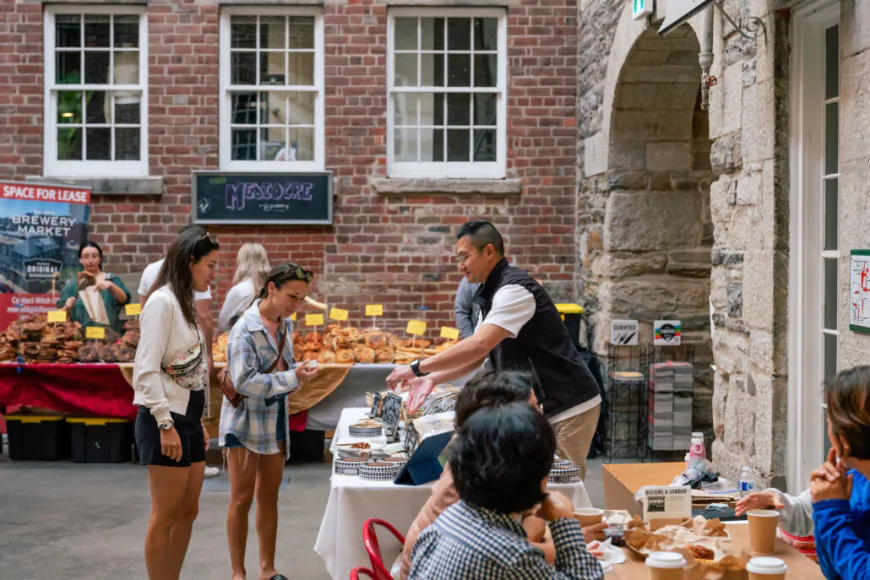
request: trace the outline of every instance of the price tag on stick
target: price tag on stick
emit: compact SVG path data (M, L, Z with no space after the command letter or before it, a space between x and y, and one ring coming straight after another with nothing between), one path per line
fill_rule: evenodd
M85 335L87 339L98 339L100 340L105 339L105 328L101 327L87 327Z
M141 304L136 303L132 304L127 304L125 307L125 311L127 316L136 316L141 314Z
M52 311L47 313L47 321L51 323L63 323L67 321L67 311L63 310L59 310L57 311Z
M379 304L370 304L366 306L365 312L366 316L383 316L383 305Z
M332 308L329 313L329 317L331 320L342 321L347 321L349 313L348 310L341 309L337 308Z
M421 336L425 334L427 325L426 321L420 320L410 320L407 324L406 332L411 335L417 336Z
M320 326L324 324L324 319L323 314L307 314L305 317L305 322L307 326Z
M441 327L440 337L450 340L457 340L459 337L459 330L455 328L447 327Z

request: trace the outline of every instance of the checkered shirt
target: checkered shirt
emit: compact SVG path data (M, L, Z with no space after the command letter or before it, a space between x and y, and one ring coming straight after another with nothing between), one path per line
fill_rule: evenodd
M603 578L603 571L597 560L587 551L580 524L574 519L561 519L551 523L550 528L557 554L555 568L546 562L543 552L529 543L524 529L512 516L469 505L461 501L446 510L419 537L413 549L409 580L501 580L570 579L597 580Z
M239 407L235 408L224 398L222 406L219 430L219 445L225 447L226 435L231 433L248 449L259 454L273 454L281 452L277 442L278 402L300 387L293 370L265 374L277 357L278 345L262 323L257 300L238 320L231 331L227 345L227 363L236 391L245 397ZM293 368L292 323L288 318L277 331L279 341L282 334L288 333L284 348L283 356L289 367ZM289 426L284 419L285 441L289 442ZM285 444L285 453L289 456L289 444Z

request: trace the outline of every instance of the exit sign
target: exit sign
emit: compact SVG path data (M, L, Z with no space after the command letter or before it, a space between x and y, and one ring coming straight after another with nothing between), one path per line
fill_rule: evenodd
M632 5L632 15L634 19L639 19L653 13L653 4L654 0L629 0Z

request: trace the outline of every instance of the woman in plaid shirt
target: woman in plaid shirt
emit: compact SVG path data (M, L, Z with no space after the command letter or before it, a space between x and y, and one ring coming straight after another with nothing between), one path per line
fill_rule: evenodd
M411 580L506 580L563 579L600 580L604 572L597 560L587 551L581 527L573 515L574 509L570 500L561 493L545 491L556 445L555 435L548 421L524 402L515 402L503 406L482 408L466 420L452 446L449 463L460 501L447 509L420 535L412 552ZM556 551L555 567L548 564L542 551L529 543L520 519L523 513L538 504L537 516L549 522Z
M219 443L225 450L231 485L231 495L227 519L227 533L234 580L244 580L246 576L244 561L250 508L256 495L257 511L256 524L259 541L260 579L287 580L274 567L278 517L278 497L285 461L289 455L286 397L315 375L318 370L308 365L295 366L292 348L292 325L289 318L298 308L308 293L313 274L296 265L288 263L274 268L270 271L258 296L233 327L227 346L227 359L235 390L244 397L238 407L234 407L224 398L221 415ZM284 346L280 358L277 349L283 338ZM273 373L267 373L277 358L278 364Z

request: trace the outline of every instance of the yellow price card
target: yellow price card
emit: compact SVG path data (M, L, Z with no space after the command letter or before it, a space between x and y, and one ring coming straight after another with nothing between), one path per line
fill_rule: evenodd
M459 337L459 330L455 328L447 327L441 327L440 338L445 338L451 340L457 340Z
M305 317L305 324L309 326L322 326L324 323L324 319L323 314L307 314Z
M87 339L105 339L105 328L101 327L87 327L85 335Z
M347 321L349 313L348 310L341 309L337 308L332 308L329 313L329 317L331 320L342 321Z
M365 312L366 316L383 316L383 305L379 304L372 304L366 305Z
M297 314L295 313L293 313L290 318L290 320L295 322L297 319Z
M127 304L125 307L125 311L127 316L135 316L141 314L141 304L136 303L132 304Z
M48 322L53 323L62 323L67 321L67 311L63 310L59 310L55 311L47 312L47 318Z
M420 320L410 320L408 322L406 332L409 334L419 336L423 335L426 331L427 325L426 321Z

